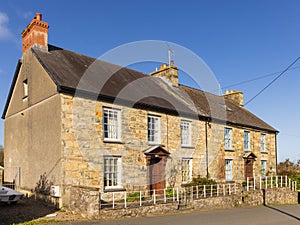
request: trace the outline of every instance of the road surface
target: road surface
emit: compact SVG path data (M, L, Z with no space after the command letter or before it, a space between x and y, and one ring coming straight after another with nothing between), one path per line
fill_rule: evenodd
M287 205L283 206L264 206L244 208L237 208L220 210L200 211L196 211L159 216L155 216L139 218L133 218L116 220L102 221L87 221L65 222L59 223L60 225L64 224L65 225L161 225L217 225L280 225L300 225L300 205Z

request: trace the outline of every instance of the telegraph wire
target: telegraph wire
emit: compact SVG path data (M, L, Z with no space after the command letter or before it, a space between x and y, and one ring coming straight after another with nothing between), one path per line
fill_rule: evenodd
M260 91L254 96L243 105L245 106L251 102L262 93L269 87L284 74L300 59L300 56L296 58L292 63L288 65L286 69L285 69L277 76L268 84Z
M279 72L275 72L260 76L256 77L255 78L243 81L233 84L223 87L219 89L218 90L225 90L232 87L237 86L248 83L258 80L263 79L267 77L274 76L281 73L283 71L277 71ZM295 66L297 67L291 67L289 70L289 71L292 70L300 69L300 66ZM217 91L217 90L213 90L216 91Z

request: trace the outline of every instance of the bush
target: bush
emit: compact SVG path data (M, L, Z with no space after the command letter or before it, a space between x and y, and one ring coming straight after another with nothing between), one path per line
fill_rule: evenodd
M50 191L51 187L53 184L53 183L48 181L46 174L45 172L44 174L40 175L40 179L39 180L36 184L36 186L34 190L35 193L40 194L46 195L50 195Z
M193 178L191 182L188 183L184 186L189 187L194 186L209 185L213 185L217 184L217 182L211 179L205 178L198 176L197 178Z

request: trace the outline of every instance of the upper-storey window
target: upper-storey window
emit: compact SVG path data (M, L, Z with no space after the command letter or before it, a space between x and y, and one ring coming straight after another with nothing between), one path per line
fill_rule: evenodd
M26 78L23 82L23 99L28 97L28 81Z
M261 134L260 139L260 148L261 152L266 152L266 135L265 134Z
M160 117L149 115L148 116L148 142L152 144L160 144Z
M232 129L230 128L225 128L224 131L224 145L225 149L231 150L232 148Z
M244 149L245 151L249 151L250 149L250 132L248 131L244 131Z
M104 135L104 139L107 140L120 140L121 138L121 129L120 114L120 110L112 109L108 108L104 108L103 111L103 121Z
M181 123L181 145L184 146L191 146L192 132L191 127L191 123L190 121L186 121L182 120Z

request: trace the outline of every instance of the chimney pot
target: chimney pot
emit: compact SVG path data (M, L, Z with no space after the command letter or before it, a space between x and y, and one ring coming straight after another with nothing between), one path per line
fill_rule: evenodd
M36 13L36 20L41 21L42 19L42 14L40 13Z

